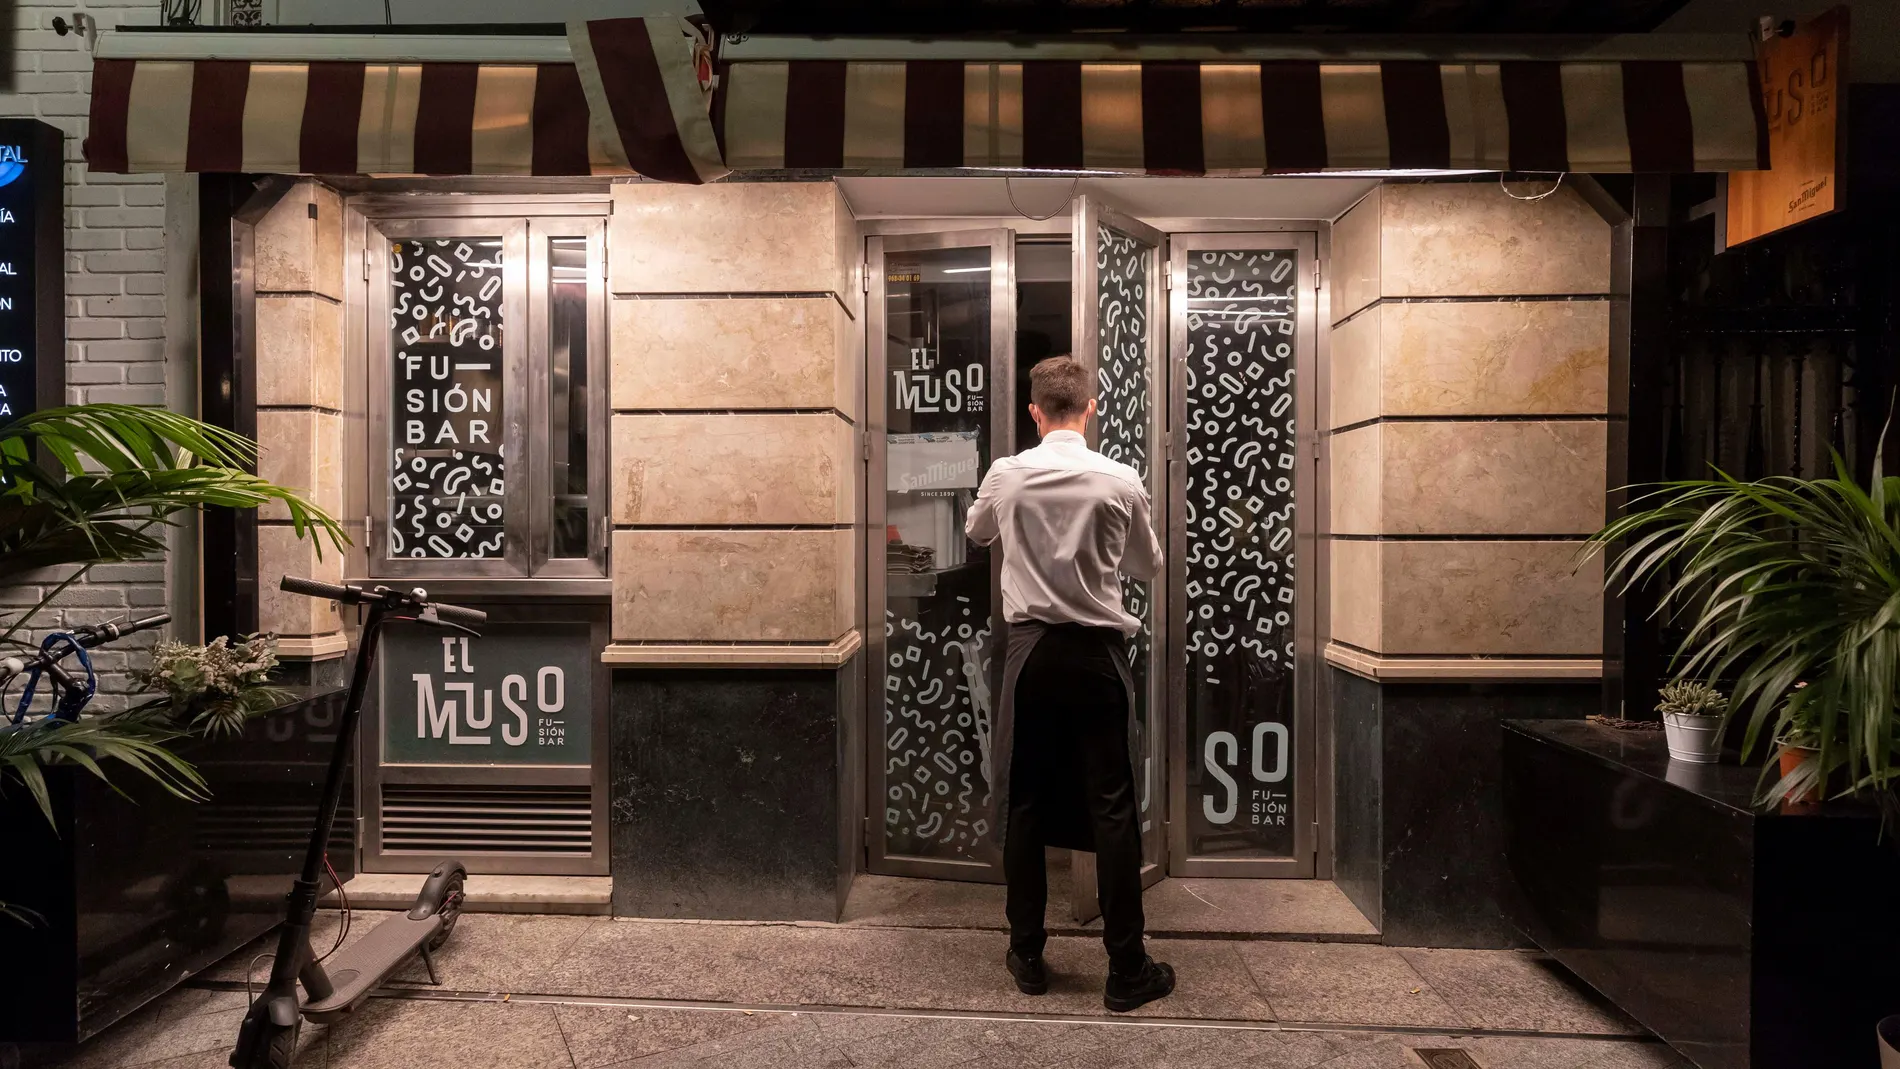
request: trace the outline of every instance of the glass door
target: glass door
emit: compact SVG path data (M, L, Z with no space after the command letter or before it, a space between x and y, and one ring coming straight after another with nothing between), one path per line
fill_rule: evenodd
M964 538L964 519L992 459L1013 453L1015 302L1013 234L999 229L942 234L872 237L867 250L871 289L866 318L874 383L867 392L872 474L883 472L883 485L868 486L869 531L884 538L884 567L873 556L866 587L875 624L869 629L871 754L867 811L875 817L868 835L868 865L874 873L1002 882L1000 852L990 838L991 740L996 737L994 689L1000 681L1003 658L999 558Z
M1169 645L1170 709L1179 725L1172 743L1170 873L1179 876L1312 876L1316 846L1312 672L1295 673L1295 649L1312 649L1316 613L1310 578L1294 550L1310 557L1314 471L1315 233L1174 235L1171 241L1171 315L1169 617L1177 632Z
M1148 483L1157 524L1165 525L1167 505L1165 451L1166 311L1163 282L1166 240L1163 234L1090 198L1078 198L1073 239L1075 290L1074 321L1075 355L1093 371L1098 383L1098 418L1091 430L1092 444L1105 455L1133 467ZM1124 605L1143 624L1127 645L1135 685L1132 752L1143 848L1143 886L1149 886L1166 875L1166 675L1157 668L1156 651L1167 649L1166 581L1151 582L1123 579ZM1099 916L1094 853L1072 853L1072 897L1078 922Z

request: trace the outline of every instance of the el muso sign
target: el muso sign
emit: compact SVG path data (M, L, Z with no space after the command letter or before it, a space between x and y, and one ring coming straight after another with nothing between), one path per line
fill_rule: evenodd
M64 400L63 134L59 129L38 120L0 119L0 424L38 409L59 406Z

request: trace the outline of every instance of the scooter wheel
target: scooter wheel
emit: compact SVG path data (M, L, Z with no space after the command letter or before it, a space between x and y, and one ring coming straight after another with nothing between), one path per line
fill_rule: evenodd
M298 1044L301 1020L287 1028L277 1028L272 1025L268 1041L255 1047L248 1065L243 1069L291 1069Z
M445 889L442 902L437 911L437 915L442 919L442 927L428 942L428 946L431 951L437 950L447 941L456 925L461 911L464 897L464 876L458 872L450 878Z

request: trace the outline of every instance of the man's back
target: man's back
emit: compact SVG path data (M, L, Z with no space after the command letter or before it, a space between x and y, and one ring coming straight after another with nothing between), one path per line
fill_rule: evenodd
M1162 552L1152 527L1148 494L1134 470L1089 449L1081 435L1068 429L1049 432L1040 445L992 464L965 525L972 541L986 545L1000 539L1004 556L1002 585L1006 620L1070 623L1113 628L1132 635L1140 623L1123 609L1118 571L1138 579L1152 579L1159 570Z

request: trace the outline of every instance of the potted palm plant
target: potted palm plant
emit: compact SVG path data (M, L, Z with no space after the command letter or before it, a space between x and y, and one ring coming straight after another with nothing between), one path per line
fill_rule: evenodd
M1772 805L1823 787L1828 796L1860 794L1891 801L1900 766L1896 761L1896 696L1900 694L1900 478L1885 477L1879 454L1867 484L1856 482L1836 455L1831 477L1809 479L1781 476L1743 482L1717 470L1715 478L1665 483L1635 501L1630 512L1591 537L1586 553L1614 548L1605 586L1618 593L1653 582L1662 588L1658 612L1687 623L1676 657L1676 678L1733 681L1724 718L1744 718L1743 756L1765 763L1762 802Z
M1662 686L1657 712L1662 716L1671 760L1699 764L1715 763L1719 758L1723 717L1728 700L1716 689L1700 682L1679 680Z

